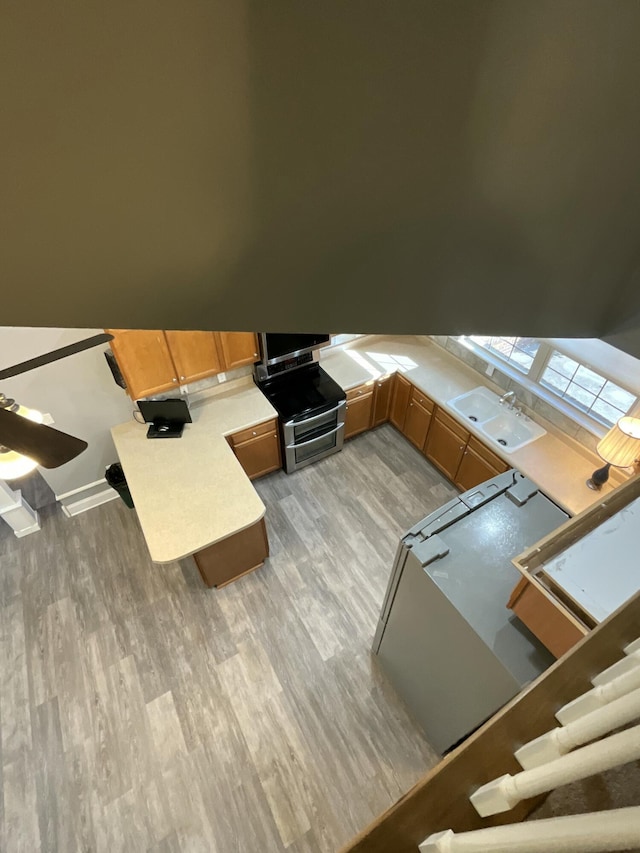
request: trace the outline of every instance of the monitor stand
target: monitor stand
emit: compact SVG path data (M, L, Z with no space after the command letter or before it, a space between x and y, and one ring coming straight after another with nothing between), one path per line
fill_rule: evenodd
M147 434L147 438L180 438L183 432L184 423L179 421L168 421L161 419L156 419L149 427Z

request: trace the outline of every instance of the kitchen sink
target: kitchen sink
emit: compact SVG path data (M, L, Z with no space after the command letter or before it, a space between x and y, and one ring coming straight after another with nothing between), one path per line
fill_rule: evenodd
M465 420L472 422L487 439L507 452L513 452L546 434L545 430L526 416L520 416L500 402L500 397L482 385L474 389L448 401L448 405Z
M547 433L544 429L530 419L525 421L522 417L517 417L514 413L504 412L483 423L479 428L486 436L509 452L517 450Z
M479 387L448 401L449 405L458 413L472 422L481 423L501 412L501 407L499 403L499 397L488 389L484 387Z

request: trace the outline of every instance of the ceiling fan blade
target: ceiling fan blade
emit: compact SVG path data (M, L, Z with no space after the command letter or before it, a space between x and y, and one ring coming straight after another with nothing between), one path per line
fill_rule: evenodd
M90 337L69 345L57 349L45 354L20 363L0 371L0 380L7 379L45 365L109 341L113 339L113 335L105 333Z
M33 459L40 465L48 469L59 467L73 459L85 450L88 446L87 442L43 424L39 424L13 412L0 408L0 445Z

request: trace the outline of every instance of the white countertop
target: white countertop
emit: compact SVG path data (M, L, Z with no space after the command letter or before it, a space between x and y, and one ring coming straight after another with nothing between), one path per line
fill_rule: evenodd
M180 439L146 439L147 426L130 421L112 428L112 434L152 560L161 563L182 559L256 523L265 514L265 507L227 442L224 436L278 416L272 406L254 384L251 377L220 385L205 399L189 405L193 423L186 425Z
M397 370L461 423L460 416L446 402L482 384L501 395L501 390L443 348L428 339L414 336L378 336L365 339L357 339L340 351L321 351L321 365L345 389ZM578 449L577 443L562 438L552 431L552 426L535 417L549 432L516 452L508 453L491 443L471 422L464 422L465 428L477 437L495 453L532 480L561 507L574 515L601 499L615 484L607 483L600 492L591 491L585 484L594 469L602 465L602 461L585 449Z
M182 559L256 523L264 515L265 507L233 453L224 436L278 416L273 408L249 377L217 386L190 406L193 423L186 425L181 439L146 439L147 426L131 421L112 428L112 434L152 560L161 563ZM321 366L345 389L398 370L438 404L460 419L447 405L447 400L482 384L491 388L491 383L433 342L413 336L359 338L339 351L321 351ZM584 483L599 462L585 450L583 454L550 431L546 435L511 455L496 450L505 460L534 481L548 495L571 514L578 514L612 488L607 484L600 494L589 490ZM487 443L472 423L465 423L466 428Z

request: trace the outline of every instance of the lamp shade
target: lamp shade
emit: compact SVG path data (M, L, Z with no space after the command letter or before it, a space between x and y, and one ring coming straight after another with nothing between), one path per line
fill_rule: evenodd
M9 449L0 447L0 479L5 480L11 480L24 476L37 468L38 463L29 457L18 453ZM39 411L27 408L20 405L15 414L22 416L39 423L43 423L43 416Z
M602 459L615 467L630 467L640 456L640 419L628 416L620 419L599 442L596 449Z

